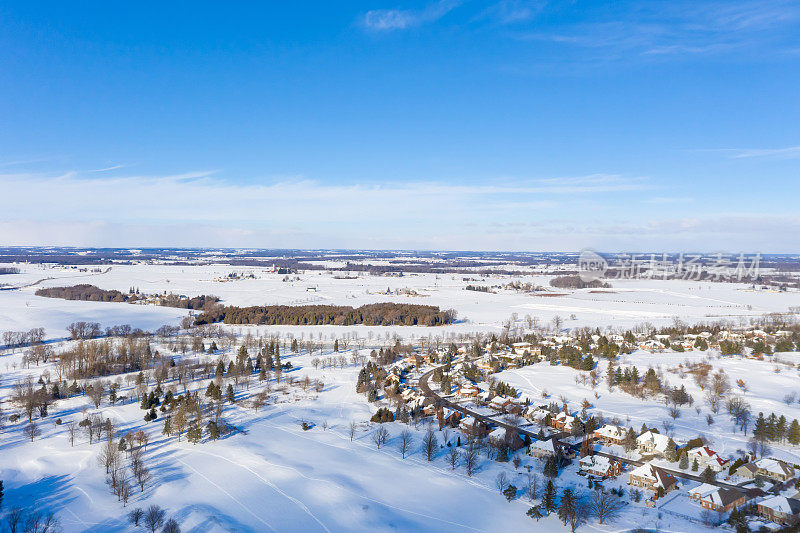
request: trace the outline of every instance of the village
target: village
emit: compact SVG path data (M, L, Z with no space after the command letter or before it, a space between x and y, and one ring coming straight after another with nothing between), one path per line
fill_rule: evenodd
M463 434L466 441L481 440L505 460L520 452L544 462L544 473L549 477L578 475L599 490L629 491L629 499L668 513L690 514L705 525L727 525L777 531L800 523L800 495L795 463L768 456L768 445L756 445L767 440L765 429L757 427L765 420L756 420L750 451L722 457L702 436L684 441L668 436L657 419L639 429L600 420L586 413L586 406L571 409L564 398L547 404L490 377L506 368L521 368L544 356L581 343L572 335L543 335L537 342L517 341L504 346L490 341L483 350L476 346L411 354L390 368L386 383L399 388L399 398L410 408L436 418L439 427L451 427ZM759 361L772 357L777 343L779 349L798 337L796 332L773 327L766 331L759 326L731 326L681 335L661 333L615 334L605 338L592 333L589 349L597 351L601 342L616 344L615 352L631 348L655 355L671 350L686 352L711 350ZM781 414L782 441L800 445L800 428L796 419L789 425ZM687 512L683 502L688 502L696 512ZM557 465L547 473L550 463Z

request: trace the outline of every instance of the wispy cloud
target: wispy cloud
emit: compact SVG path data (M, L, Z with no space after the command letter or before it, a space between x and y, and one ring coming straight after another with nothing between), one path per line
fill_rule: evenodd
M119 169L124 168L124 165L118 164L116 165L108 166L108 167L90 170L89 172L96 173L98 173L110 171Z
M726 151L730 153L733 158L763 158L786 159L795 159L800 158L800 146L790 146L792 147L759 149L731 149Z
M474 184L426 181L414 182L330 184L306 179L282 180L266 184L242 184L213 177L209 170L166 176L84 176L71 172L52 176L36 174L0 174L0 189L17 200L0 212L0 243L103 245L113 242L128 245L329 246L402 246L424 246L436 241L439 248L462 248L468 244L467 235L453 236L469 221L484 229L494 222L529 227L531 220L552 216L578 201L604 203L610 195L652 187L647 180L611 175L597 175L537 180L507 180ZM433 226L454 233L431 235ZM37 205L37 211L31 211L28 206ZM486 248L486 242L472 247Z
M742 2L681 2L661 3L621 2L612 9L587 12L587 16L570 19L563 23L551 25L548 29L534 29L517 35L521 39L547 41L563 45L596 50L597 56L620 59L634 55L653 57L712 55L744 50L765 52L786 51L796 48L796 32L800 30L800 4L789 1L750 0Z
M377 31L386 31L407 29L438 20L461 4L461 0L441 0L420 10L402 9L384 9L368 11L363 18L363 25L369 29Z
M526 22L532 20L535 16L543 11L547 4L547 0L502 0L486 8L486 9L481 15L496 21L501 24L510 24Z

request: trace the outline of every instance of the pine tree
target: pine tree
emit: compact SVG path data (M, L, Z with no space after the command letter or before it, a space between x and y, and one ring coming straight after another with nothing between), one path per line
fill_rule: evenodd
M0 480L0 510L2 510L3 499L4 493L4 489L3 482L4 481Z
M547 512L549 513L557 508L556 503L556 490L552 480L548 480L544 492L542 496L542 504Z
M259 376L258 380L262 382L266 380L266 372L264 367L262 366L260 366Z
M169 437L172 434L171 417L167 416L169 417L165 417L164 422L164 427L162 431L163 434Z
M706 467L700 476L704 483L712 483L716 480L716 475L714 471L710 467Z
M219 437L219 428L216 422L212 420L212 421L208 422L207 426L208 436L211 440L217 440Z
M338 339L335 339L333 349L334 352L338 352L339 350L339 343Z
M231 403L235 403L236 399L235 398L235 393L232 385L228 383L227 392L227 400Z
M800 444L800 424L797 419L794 419L789 426L787 438L790 444L795 445Z
M575 499L571 489L568 488L563 491L558 513L559 517L565 526L575 512Z
M544 475L552 479L558 477L558 469L555 457L549 456L546 461L543 471Z
M667 445L666 456L667 461L672 462L677 461L677 452L676 445L673 439L669 438Z
M688 455L686 453L682 453L680 458L679 467L680 469L684 470L689 467L688 459Z
M760 412L756 421L752 432L753 436L757 438L764 439L768 438L767 424L763 412Z
M699 466L698 463L697 459L694 459L692 463L691 470L691 471L695 472L698 471Z

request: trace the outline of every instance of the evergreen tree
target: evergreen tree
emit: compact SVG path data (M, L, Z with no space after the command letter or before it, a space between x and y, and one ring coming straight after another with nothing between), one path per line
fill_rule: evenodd
M704 483L710 484L714 482L716 478L716 474L710 467L706 467L700 476Z
M264 367L259 365L260 367L258 380L262 382L266 380L266 372Z
M686 453L682 453L680 458L679 467L680 469L684 469L684 470L689 467L688 459L688 455Z
M677 452L676 445L673 439L669 438L667 445L666 456L667 461L672 462L677 461Z
M339 343L338 339L335 339L333 349L334 352L338 352L339 350Z
M235 403L236 399L235 398L235 393L232 385L228 383L227 392L227 401L231 403Z
M167 416L164 420L164 427L162 431L163 434L169 437L172 434L172 430L171 417Z
M565 526L575 512L575 498L571 489L568 488L563 491L558 513L559 517Z
M217 440L220 436L218 424L213 420L207 423L207 427L208 437L212 440Z
M549 456L546 461L543 471L544 475L551 479L558 477L558 466L555 457Z
M691 471L695 472L698 471L699 466L698 463L697 459L694 459L692 463L691 470Z
M198 425L194 424L187 430L187 440L195 445L201 439L202 435L202 431Z
M0 482L0 510L2 510L3 501L4 491L3 481L1 479Z
M796 445L800 444L800 424L796 418L791 423L788 430L787 438L790 444L797 446Z
M542 504L547 512L548 514L557 508L556 501L556 490L552 480L548 480L544 491L542 497Z

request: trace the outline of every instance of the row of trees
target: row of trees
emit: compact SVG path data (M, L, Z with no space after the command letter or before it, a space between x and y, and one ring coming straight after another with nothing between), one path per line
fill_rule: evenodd
M80 284L76 286L44 288L35 291L37 296L75 300L101 302L120 302L133 303L148 299L148 295L139 293L138 290L134 292L124 293L117 290L105 290L89 284ZM219 297L208 295L192 297L164 293L153 299L159 305L186 309L201 310L212 304L219 302Z
M221 322L228 324L302 325L353 325L357 324L372 325L414 325L435 326L452 323L457 316L454 310L442 311L436 306L390 303L366 304L357 308L346 306L320 305L290 306L283 305L242 307L228 306L217 306L196 316L196 324L200 325Z

